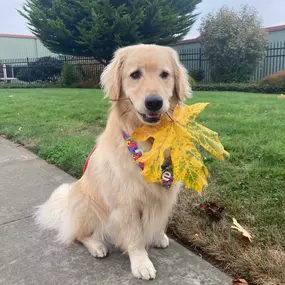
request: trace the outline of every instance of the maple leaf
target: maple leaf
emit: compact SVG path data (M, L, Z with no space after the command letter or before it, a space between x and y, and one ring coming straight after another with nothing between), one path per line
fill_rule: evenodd
M173 121L166 116L162 116L159 124L154 126L150 125L145 125L135 130L131 137L132 139L140 141L145 141L150 138L154 139L152 147L150 151L143 154L137 161L144 163L144 168L142 172L148 183L161 182L162 169L161 167L165 159L164 153L167 149L171 149L171 158L173 165L174 184L182 180L187 188L202 192L203 187L207 184L208 171L203 162L202 156L196 147L201 146L216 157L223 160L225 155L229 155L224 149L223 145L219 141L217 133L203 126L195 121L199 114L210 103L199 103L181 108L176 106L173 114L174 118Z
M240 232L244 237L248 238L249 241L252 242L252 238L251 234L247 231L239 224L235 218L233 218L233 224L235 225L231 226L231 228L236 230Z

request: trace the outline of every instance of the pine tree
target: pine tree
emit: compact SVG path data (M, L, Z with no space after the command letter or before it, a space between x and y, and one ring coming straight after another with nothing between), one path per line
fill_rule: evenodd
M27 20L31 32L37 36L47 48L53 52L63 54L81 56L92 57L105 64L110 60L115 49L122 46L139 43L153 43L163 45L174 43L183 38L188 32L194 22L197 15L193 13L197 5L202 0L27 0L23 7L23 11L19 11Z

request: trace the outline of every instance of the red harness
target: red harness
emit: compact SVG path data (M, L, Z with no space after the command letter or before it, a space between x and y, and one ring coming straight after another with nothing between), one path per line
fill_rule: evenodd
M96 149L96 144L94 147L88 156L88 157L85 162L83 169L83 173L85 173L86 170L90 159L92 154L93 154Z

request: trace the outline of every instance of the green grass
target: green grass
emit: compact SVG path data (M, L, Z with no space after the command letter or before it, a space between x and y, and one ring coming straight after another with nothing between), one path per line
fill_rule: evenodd
M276 236L280 233L280 229L285 230L285 113L285 100L277 99L276 96L244 93L197 93L193 101L211 101L213 106L200 115L201 122L210 128L219 132L224 145L231 155L230 159L223 163L210 157L207 164L212 177L215 182L215 198L223 204L230 205L231 211L234 215L238 216L240 212L246 210L254 219L248 226L255 226L258 222L258 229L255 233L258 239L262 239L267 243L273 243ZM282 244L285 246L285 236Z
M236 236L229 235L230 229L219 224L209 227L204 225L200 227L203 238L198 245L207 251L207 244L213 243L215 235L222 235L221 240L230 241L227 246L220 247L217 252L211 247L210 254L220 260L225 260L230 262L232 267L238 267L237 272L258 284L279 284L279 278L284 280L285 253L285 100L279 99L274 95L228 92L194 92L194 98L187 103L202 102L209 102L213 103L201 115L199 119L204 125L220 133L220 138L226 149L230 152L231 156L227 161L221 162L207 155L206 164L210 172L210 185L205 197L225 207L227 215L236 217L240 223L248 228L254 236L254 244L249 248L240 242ZM81 176L84 162L95 142L96 137L102 130L105 125L109 103L102 99L102 92L98 90L54 89L38 89L32 90L14 89L12 90L0 90L0 132L6 135L10 139L20 142L37 153L43 158L67 171L77 177ZM236 256L233 260L229 260L234 253L230 255L223 251L232 252L235 248L238 253L244 249L245 255L239 265ZM248 261L248 256L259 251L265 263ZM188 237L192 234L185 232L186 225L180 221L184 230L179 233L181 237L195 243L195 239ZM278 251L278 260L272 261L268 256L268 252L273 249ZM194 218L198 220L197 209L188 203L186 207L193 208ZM266 264L267 260L273 264L278 264L267 270ZM263 272L262 278L257 277L258 271L257 264ZM176 212L176 220L182 219L182 214ZM278 270L279 265L281 276Z
M15 89L11 90L0 90L0 132L4 133L9 139L15 140L23 144L28 148L34 151L49 162L55 164L77 177L81 175L84 162L90 151L90 149L95 143L96 135L104 128L106 119L108 104L107 100L102 100L102 94L100 90L53 89L36 89L30 90Z

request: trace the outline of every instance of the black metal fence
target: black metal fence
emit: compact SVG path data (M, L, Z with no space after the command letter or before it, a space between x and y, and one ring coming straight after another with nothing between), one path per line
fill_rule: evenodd
M285 70L285 41L283 42L277 42L271 43L268 49L267 49L265 57L259 63L254 74L252 75L251 79L253 80L257 80L269 75L277 72L281 70Z
M68 65L72 67L72 71L80 82L91 82L95 84L99 84L101 74L105 66L91 58L74 57L66 56L59 56L57 57L27 58L19 59L0 60L0 81L4 82L23 83L53 83L58 81L62 73L64 66Z
M250 80L255 81L263 78L269 75L277 72L281 70L285 70L285 41L283 42L279 42L271 43L266 52L264 57L258 64L255 71L251 76ZM180 59L188 71L190 72L195 69L199 69L204 71L204 82L211 82L211 74L212 70L211 66L204 56L201 48L191 48L187 49L181 49L179 52Z
M48 83L58 81L63 69L64 65L68 64L81 82L91 82L95 84L99 84L101 74L104 68L104 66L91 58L60 56L57 57L30 58L11 60L0 60L0 82L8 82L27 83L44 82ZM275 43L271 43L264 57L259 63L254 73L251 77L251 80L258 80L266 76L285 69L285 42L277 42ZM180 49L179 56L181 61L189 72L196 70L203 70L204 76L203 82L211 82L211 74L212 70L211 66L203 55L201 48Z
M192 48L188 49L183 49L179 51L179 56L180 60L191 75L191 71L196 70L203 70L204 76L203 82L211 82L211 73L212 69L211 66L207 60L205 59L201 48Z

